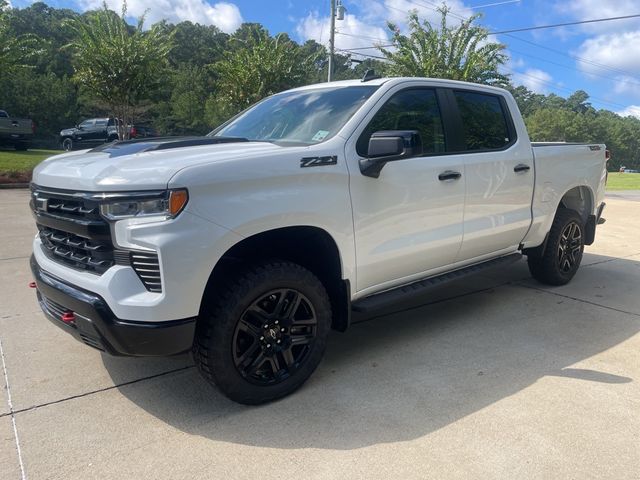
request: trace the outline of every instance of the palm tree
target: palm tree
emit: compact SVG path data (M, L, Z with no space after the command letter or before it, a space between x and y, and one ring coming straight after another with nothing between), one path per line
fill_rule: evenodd
M499 73L499 67L507 62L507 56L503 53L505 45L488 41L489 31L473 23L481 16L478 14L460 22L457 27L450 27L447 23L447 16L450 11L448 7L444 6L437 9L441 14L440 26L437 28L427 21L421 22L415 10L408 15L409 36L403 35L395 24L389 22L388 27L393 33L393 49L378 47L388 61L386 69L387 74L393 76L413 76L443 78L489 84L506 85L509 76Z

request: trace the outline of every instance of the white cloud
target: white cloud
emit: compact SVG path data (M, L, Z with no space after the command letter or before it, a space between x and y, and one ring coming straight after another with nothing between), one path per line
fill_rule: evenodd
M420 4L412 0L353 0L349 3L356 6L359 13L358 17L347 10L344 20L336 21L336 30L342 34L336 34L336 49L347 49L360 48L389 43L391 33L386 26L387 20L397 24L401 31L406 31L406 20L410 11L417 10L420 19L439 24L441 18L440 13L435 10L435 6L424 3ZM330 25L330 16L321 17L316 11L299 20L296 31L302 41L311 39L328 46ZM474 13L460 0L449 0L445 2L452 10L447 22L453 25L460 23L459 16L468 17ZM357 51L363 54L381 56L380 52L375 48L370 48Z
M617 69L633 72L640 71L640 30L628 32L605 34L598 35L583 42L577 52L580 56L593 62ZM603 69L591 64L580 62L580 68L587 73L603 73Z
M384 19L396 23L402 28L405 24L406 18L409 12L416 9L420 19L428 21L439 26L441 18L441 14L435 10L434 6L424 2L416 2L412 0L384 0L383 5ZM439 5L445 3L449 7L451 11L448 16L448 22L451 26L460 23L460 17L466 18L470 17L474 12L470 8L466 7L462 1L458 0L449 0L445 2L429 2L430 3ZM365 5L371 5L367 1Z
M614 87L614 92L620 94L627 94L635 97L640 98L640 81L638 78L622 75L615 78Z
M173 22L188 21L205 25L214 25L227 33L232 33L240 26L243 21L239 8L235 4L224 1L212 4L205 0L179 0L175 1L163 0L128 0L127 5L127 15L138 18L146 13L146 19L149 25L164 19ZM84 10L98 9L102 7L103 0L76 0L79 7ZM122 4L121 0L106 0L107 6L117 12L121 12Z
M519 82L533 92L545 94L550 92L550 83L554 78L548 73L542 70L534 68L529 68L522 73L514 72L515 80Z
M600 0L559 0L555 6L555 10L563 14L567 14L579 21L590 20L596 18L609 18L637 14L640 10L640 1L636 0L610 0L606 1ZM624 20L618 20L586 24L582 25L583 30L594 32L617 32L624 30L637 29L638 18Z
M386 29L363 22L354 15L346 14L344 20L337 22L336 30L342 33L335 35L335 48L346 50L356 48L370 47L374 45L387 44L389 37ZM301 20L296 27L296 31L303 41L311 39L328 46L329 41L330 21L330 17L321 17L316 13L311 13ZM369 48L356 51L368 55L381 56L381 53L375 48Z
M633 116L639 118L640 120L640 105L631 105L621 111L617 112L615 112L619 115L625 117L629 116Z

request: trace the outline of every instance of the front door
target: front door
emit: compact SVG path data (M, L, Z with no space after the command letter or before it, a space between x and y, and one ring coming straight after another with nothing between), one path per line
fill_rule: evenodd
M359 128L350 138L345 147L349 166L357 264L357 291L364 294L408 282L438 268L453 263L461 246L465 189L465 176L442 177L443 172L463 172L463 164L445 154L446 146L439 96L435 89L418 87L405 88L399 87L387 93L380 103L381 107L369 113ZM368 143L372 133L382 130L417 130L421 136L423 152L420 156L386 163L378 179L361 175L358 160L367 155Z

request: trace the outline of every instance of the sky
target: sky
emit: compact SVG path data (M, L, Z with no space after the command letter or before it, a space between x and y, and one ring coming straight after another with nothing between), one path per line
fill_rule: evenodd
M584 90L591 95L590 102L597 108L603 108L625 115L640 116L640 17L631 19L496 35L489 38L506 45L510 61L505 67L514 84L521 84L536 92L547 94L553 93L566 97L577 90ZM164 19L175 23L183 20L214 25L231 34L242 22L260 22L273 34L285 32L301 43L309 38L328 45L330 0L128 0L128 11L134 18L146 12L149 23ZM454 15L452 22L459 22L459 18L481 13L480 23L493 32L536 26L629 15L640 14L640 0L446 0ZM336 21L336 49L354 49L367 55L381 55L374 45L387 43L390 36L387 21L395 22L401 30L406 31L406 16L409 11L416 10L421 18L438 22L439 16L434 7L442 4L442 0L342 0L346 10L345 19ZM103 0L45 0L48 5L84 11L101 7ZM27 0L11 0L11 6L21 8L33 3ZM121 0L107 0L107 4L118 12L121 7Z

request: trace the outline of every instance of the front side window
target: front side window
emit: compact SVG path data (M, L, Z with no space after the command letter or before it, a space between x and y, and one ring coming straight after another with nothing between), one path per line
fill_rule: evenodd
M86 120L81 123L80 123L79 127L82 128L90 128L94 126L95 120L91 119L93 120Z
M395 94L381 107L367 126L359 138L356 147L358 154L362 156L367 156L369 139L373 133L383 130L415 130L419 133L422 143L423 154L437 154L445 151L445 139L441 115L435 91L431 89L408 89Z
M344 87L320 88L311 90L291 91L274 95L263 100L212 132L208 136L242 137L253 141L265 141L285 145L310 145L322 142L334 136L373 93L379 87L369 85Z
M453 91L462 120L465 151L477 151L501 149L508 145L511 140L505 112L498 96L467 91Z
M108 120L106 119L97 119L95 125L97 127L106 126Z

